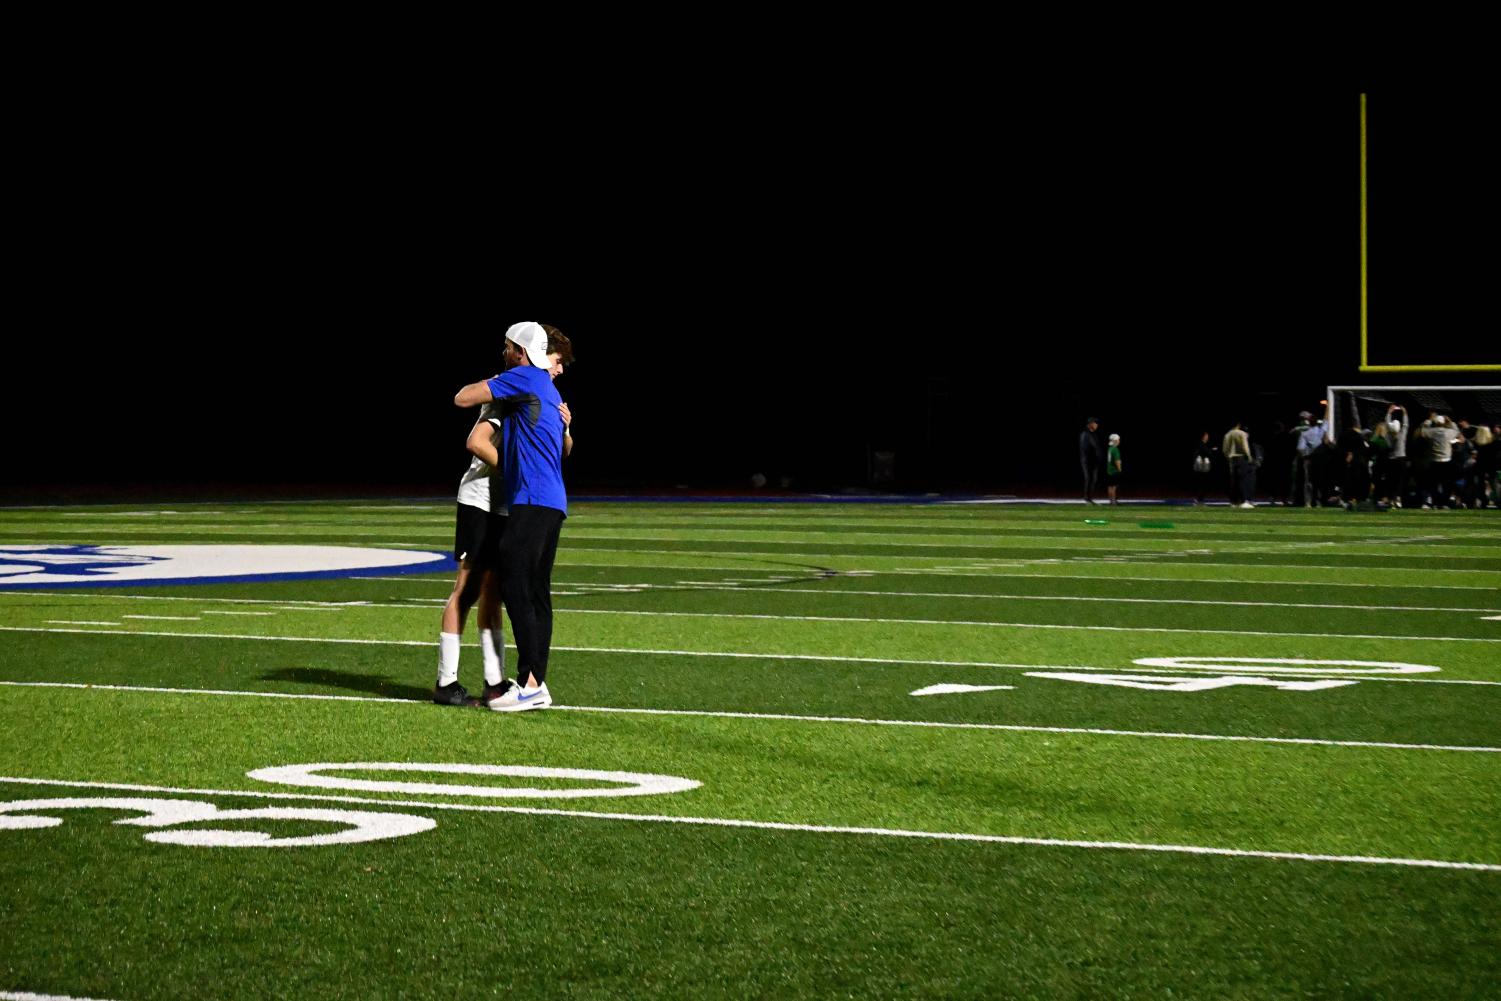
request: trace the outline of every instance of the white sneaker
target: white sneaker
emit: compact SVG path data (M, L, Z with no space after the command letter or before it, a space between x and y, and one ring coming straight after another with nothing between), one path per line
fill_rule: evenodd
M502 678L501 682L495 686L487 683L480 699L481 703L487 708L500 699L507 693L513 690L517 687L515 682L509 679Z
M504 712L525 711L549 707L552 703L547 686L544 683L534 688L524 688L514 685L499 697L487 702L488 707L493 711Z
M1237 506L1243 509L1250 509L1256 506L1251 502L1247 501Z

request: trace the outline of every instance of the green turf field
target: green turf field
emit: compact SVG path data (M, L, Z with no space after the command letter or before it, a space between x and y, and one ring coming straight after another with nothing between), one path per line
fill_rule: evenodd
M6 583L7 564L34 546L310 545L445 552L454 543L451 504L352 502L0 509L0 998L10 991L127 1001L162 998L1498 998L1501 994L1501 518L1492 512L1346 512L976 505L578 504L564 527L554 582L553 710L515 715L431 705L438 617L449 574L57 589ZM482 685L472 621L460 680Z

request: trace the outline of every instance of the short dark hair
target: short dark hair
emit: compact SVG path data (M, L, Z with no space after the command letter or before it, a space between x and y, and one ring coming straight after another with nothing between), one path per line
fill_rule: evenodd
M547 354L558 354L560 362L565 365L573 365L574 355L570 339L557 328L549 324L540 324L548 335Z

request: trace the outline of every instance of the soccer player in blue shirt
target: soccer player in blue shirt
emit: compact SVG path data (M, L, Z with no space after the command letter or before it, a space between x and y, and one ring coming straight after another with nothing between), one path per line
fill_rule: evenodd
M501 539L498 566L502 595L518 651L517 684L486 702L495 711L524 711L552 705L545 679L552 632L551 577L562 522L567 514L567 500L561 470L566 428L559 407L561 400L550 378L549 337L560 333L544 324L525 322L512 325L505 335L505 373L465 387L455 397L455 404L464 407L500 400L506 412L502 427L504 482L509 514Z
M459 486L454 554L460 562L453 592L444 608L439 638L440 650L438 676L432 701L445 706L471 706L481 703L487 705L513 684L504 677L504 642L501 630L501 597L497 574L500 541L507 521L502 459L499 453L505 408L494 401L484 407L465 444L473 458ZM458 681L461 637L470 608L478 606L485 688L479 700L472 697ZM561 333L549 337L550 376L556 379L572 359L571 344ZM566 460L573 442L570 432L571 414L566 403L558 405L564 424L563 455Z

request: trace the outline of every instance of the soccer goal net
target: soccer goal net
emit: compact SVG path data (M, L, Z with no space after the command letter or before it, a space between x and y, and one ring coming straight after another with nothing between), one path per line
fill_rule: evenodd
M1401 421L1408 433L1433 417L1442 416L1453 423L1465 422L1472 427L1485 426L1493 428L1501 422L1501 386L1366 386L1358 387L1337 386L1328 388L1326 399L1326 429L1331 441L1353 425L1368 433L1380 422Z
M1501 438L1501 386L1349 386L1328 388L1324 433L1332 448L1323 451L1326 460L1345 451L1346 464L1325 462L1324 494L1336 493L1342 501L1358 504L1367 496L1378 506L1482 507L1501 503L1501 484L1496 483ZM1367 455L1370 462L1352 466L1348 461L1353 454Z

